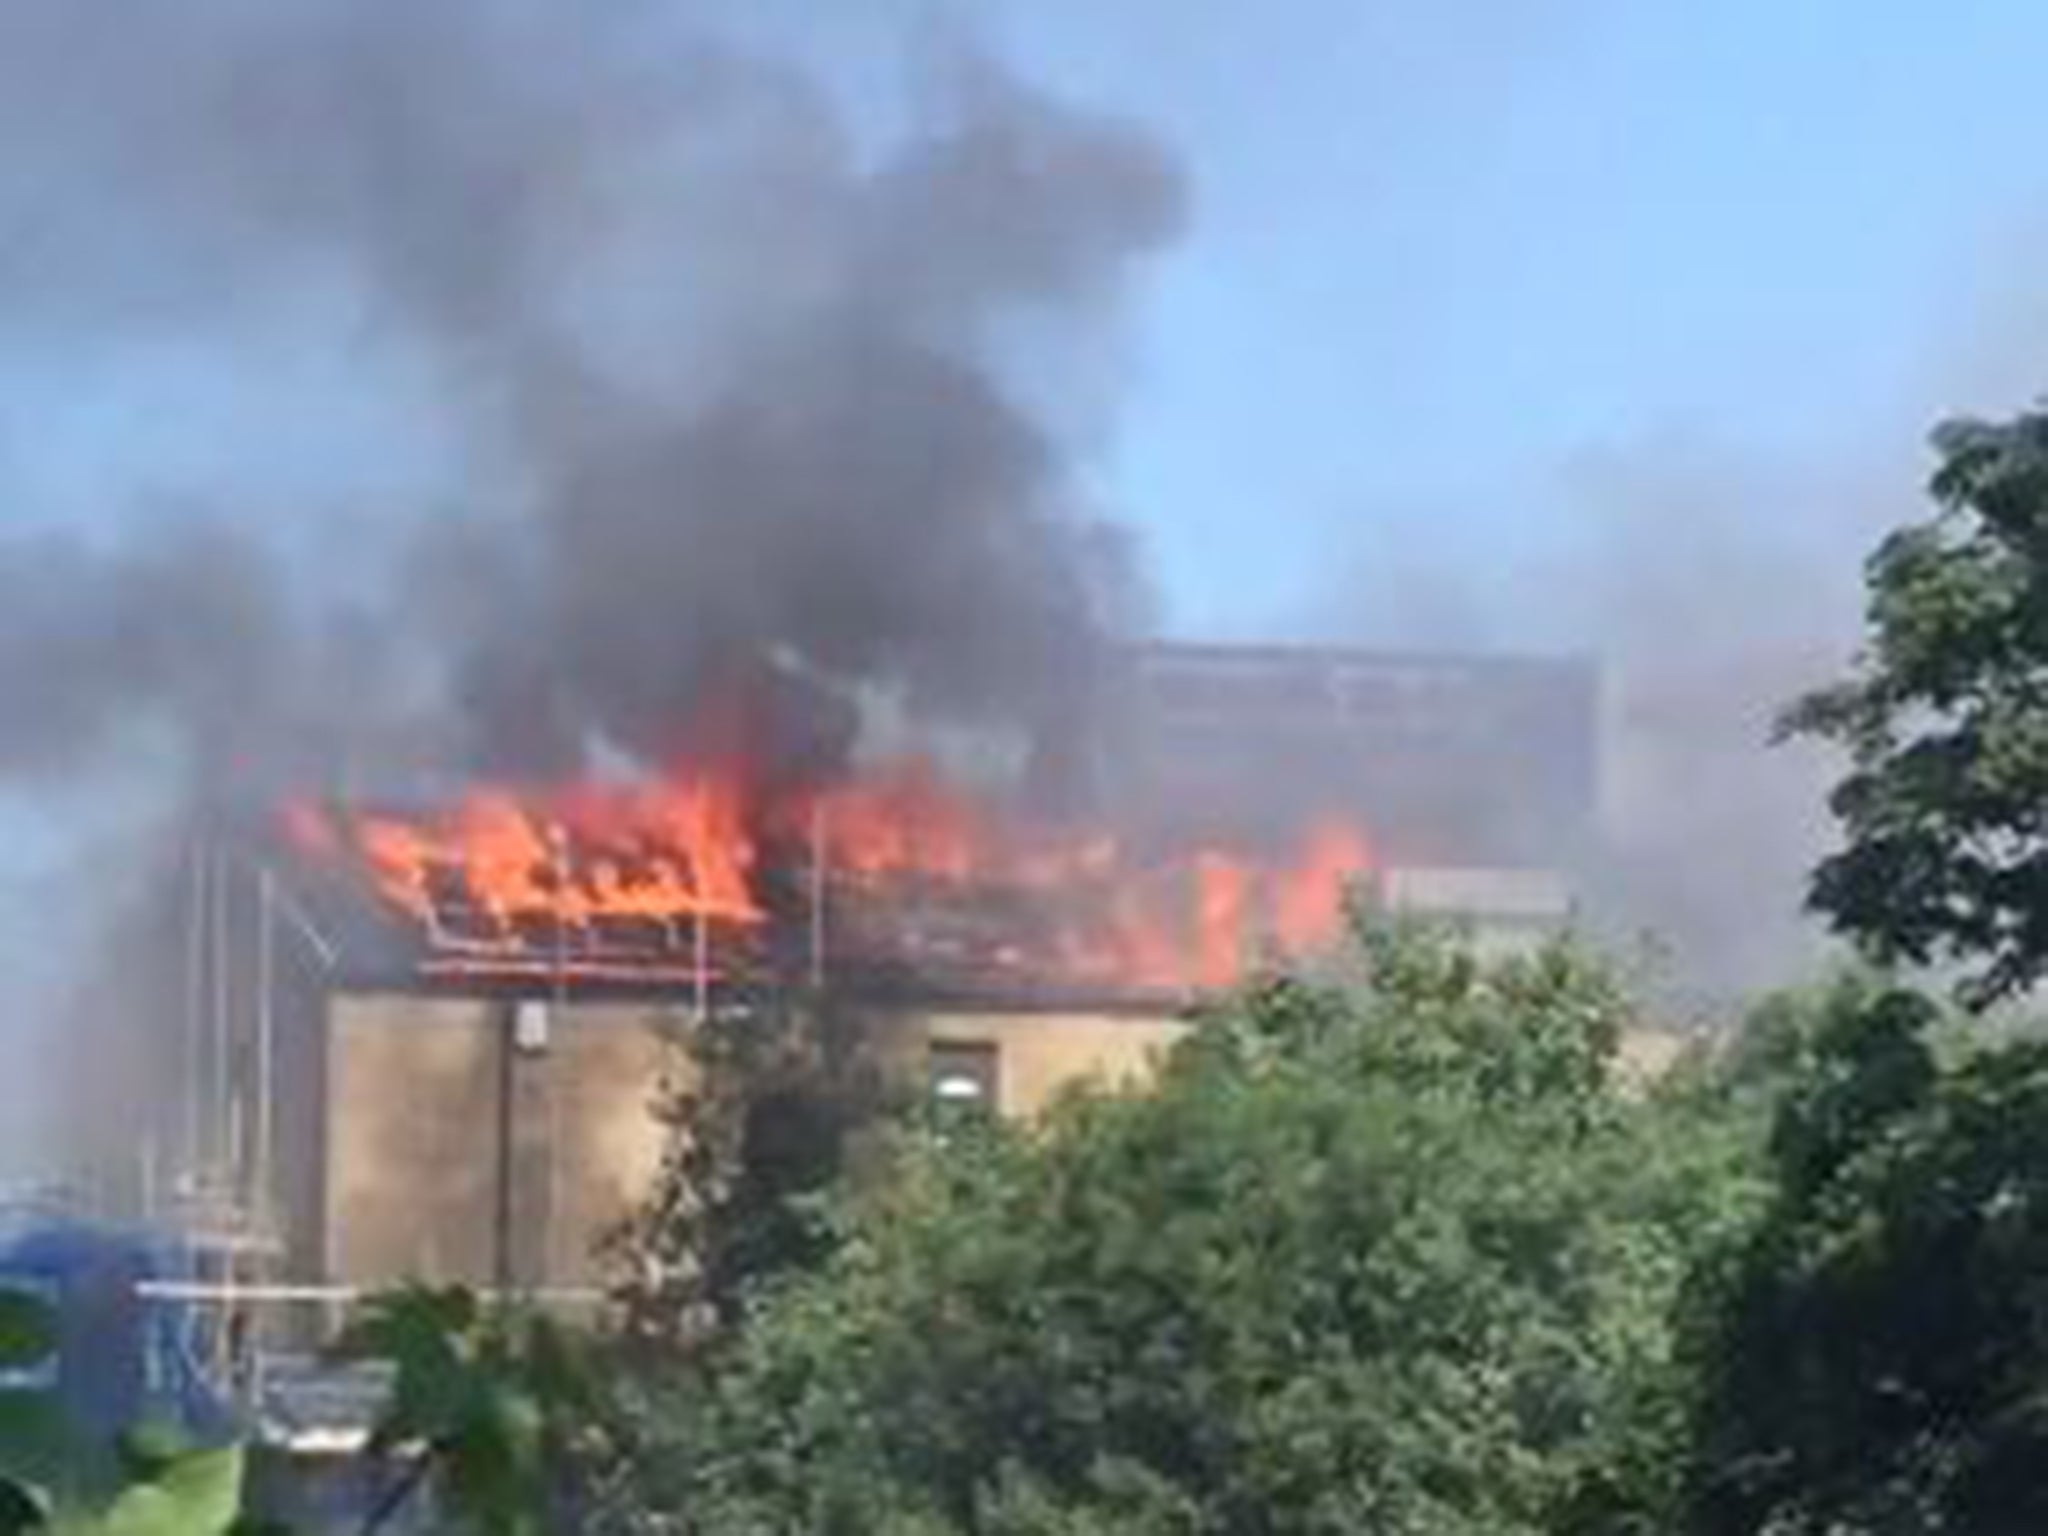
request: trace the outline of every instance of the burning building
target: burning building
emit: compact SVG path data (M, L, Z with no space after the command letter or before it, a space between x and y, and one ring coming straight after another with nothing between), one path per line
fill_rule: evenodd
M219 841L193 865L189 1030L194 1084L180 1158L267 1215L282 1272L323 1285L369 1285L406 1276L547 1287L591 1284L596 1238L630 1212L664 1151L655 1098L690 1070L689 1033L722 1012L739 1022L768 995L799 993L858 1016L880 1060L936 1095L1027 1115L1076 1077L1128 1077L1183 1031L1191 1007L1269 959L1312 956L1339 938L1346 892L1360 886L1392 905L1462 914L1500 936L1557 923L1569 905L1559 870L1592 823L1593 677L1577 665L1224 647L1154 647L1133 655L1109 732L1070 758L1057 811L1032 799L1028 766L972 790L925 758L865 763L812 782L761 776L740 753L688 759L664 772L550 784L476 784L421 800L300 797L251 835Z

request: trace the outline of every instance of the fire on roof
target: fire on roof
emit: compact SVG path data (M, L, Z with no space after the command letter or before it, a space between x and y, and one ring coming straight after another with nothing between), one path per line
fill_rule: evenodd
M702 984L755 970L773 955L786 964L917 974L928 984L991 989L1084 989L1093 993L1194 993L1228 986L1259 953L1308 951L1326 944L1341 924L1344 890L1373 867L1368 840L1355 825L1330 820L1280 852L1235 845L1145 846L1099 826L1036 824L998 811L913 762L798 795L766 795L735 771L707 765L677 770L653 782L526 789L482 786L427 810L368 809L306 799L284 811L288 840L327 879L365 894L410 937L420 979L579 979Z

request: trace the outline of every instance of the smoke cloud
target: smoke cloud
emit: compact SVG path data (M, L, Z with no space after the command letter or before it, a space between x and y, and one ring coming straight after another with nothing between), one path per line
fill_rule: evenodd
M1870 429L1867 452L1792 457L1681 426L1582 450L1521 491L1537 530L1515 554L1480 569L1450 510L1379 520L1369 545L1354 552L1340 603L1311 604L1308 624L1333 637L1381 644L1586 654L1602 669L1601 828L1574 874L1585 898L1588 925L1619 947L1647 942L1665 1002L1685 1015L1721 1016L1740 995L1807 975L1831 944L1802 908L1806 877L1833 837L1824 798L1840 763L1808 744L1774 742L1775 719L1795 697L1840 675L1860 638L1863 559L1889 527L1926 515L1924 433L1944 408L1930 394L1907 401Z
M247 0L17 0L0 9L0 366L13 366L0 418L55 415L48 391L156 376L173 400L147 424L107 411L86 506L12 516L0 538L0 812L43 828L35 859L13 859L24 894L89 850L122 876L61 917L46 894L10 907L0 941L21 954L111 954L120 934L155 933L150 893L180 890L182 849L136 830L264 804L282 788L416 789L434 774L544 778L602 762L654 767L679 750L744 750L789 773L830 773L855 746L858 699L880 692L914 722L1047 728L1089 708L1096 657L1143 598L1124 531L1080 493L1077 460L1103 422L1073 419L1045 363L1068 359L1091 387L1114 352L1118 303L1139 269L1176 239L1187 200L1175 158L1131 124L1054 99L952 36L907 52L904 101L871 111L794 58L741 42L696 0L598 9L503 0ZM91 1012L170 1030L176 987L123 988L98 964L72 968ZM199 434L206 387L231 400L228 462L198 467L145 449ZM18 1017L53 1010L8 968Z
M921 716L1042 722L1082 706L1092 651L1117 625L1130 568L1120 531L1077 498L1067 447L1005 374L1019 339L1096 335L1135 268L1177 233L1184 195L1171 157L1131 126L1054 102L971 50L948 50L897 133L863 133L825 84L786 61L746 51L672 6L601 19L508 0L146 3L124 8L118 33L92 7L28 0L0 19L0 92L14 121L0 154L16 248L8 283L24 324L196 335L232 350L252 319L296 305L346 317L321 339L351 356L359 390L424 371L432 405L408 432L431 437L455 468L453 505L365 515L348 586L303 555L310 516L233 505L201 516L140 504L113 512L93 538L53 532L0 547L0 772L54 771L127 743L144 721L178 736L211 785L275 756L292 774L396 707L416 712L461 767L513 774L566 772L597 749L651 762L688 745L709 700L762 672L829 699L880 686ZM844 723L802 747L828 759L846 749Z

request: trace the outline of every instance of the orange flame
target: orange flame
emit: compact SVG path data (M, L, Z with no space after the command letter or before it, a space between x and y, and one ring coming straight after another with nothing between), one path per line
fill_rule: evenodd
M1262 944L1297 956L1328 946L1340 931L1344 890L1372 869L1371 849L1358 829L1339 822L1317 829L1292 860L1274 863L1215 846L1179 856L1141 857L1105 830L1018 826L913 762L835 787L800 804L761 805L738 775L693 767L656 783L626 787L583 784L550 791L474 790L450 807L426 814L350 813L297 802L284 810L285 833L309 856L365 877L387 906L423 927L433 943L518 958L534 947L533 932L586 933L623 920L675 935L706 924L751 929L768 920L759 877L766 846L810 850L836 901L849 899L911 938L920 913L1001 893L1018 926L985 942L979 960L1028 980L1143 989L1217 989L1233 984Z

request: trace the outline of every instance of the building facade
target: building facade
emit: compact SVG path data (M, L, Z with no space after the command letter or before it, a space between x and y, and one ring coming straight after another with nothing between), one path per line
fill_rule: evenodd
M277 1234L277 1271L323 1285L382 1285L401 1278L579 1287L597 1278L596 1245L645 1191L664 1148L653 1105L691 1069L683 1041L722 986L690 981L691 934L672 935L657 968L629 949L599 984L567 973L556 941L538 937L523 971L438 969L419 932L394 945L368 886L294 868L287 853L214 859L179 941L197 963L188 987L195 1080L180 1139ZM1575 661L1401 655L1325 648L1159 645L1135 651L1111 694L1086 773L1101 816L1160 846L1280 846L1333 817L1360 828L1370 845L1369 896L1393 909L1470 924L1486 945L1522 944L1571 918L1570 868L1597 822L1597 675ZM1056 997L1009 974L996 986L941 992L913 970L880 990L850 967L807 974L857 1011L892 1070L944 1102L971 1101L1007 1115L1032 1115L1068 1083L1138 1076L1187 1029L1189 996L1107 988Z

